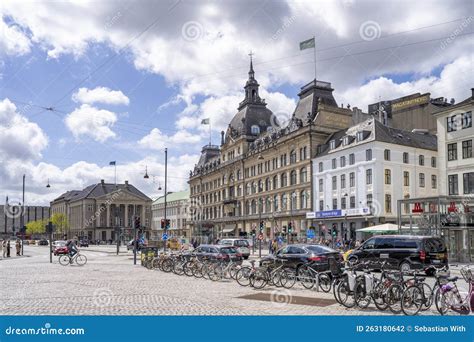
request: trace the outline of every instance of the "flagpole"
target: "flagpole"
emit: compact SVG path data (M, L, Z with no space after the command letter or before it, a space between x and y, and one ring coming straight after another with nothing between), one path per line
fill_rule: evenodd
M209 132L210 140L209 144L211 147L212 143L212 134L211 125L211 121L209 118Z
M315 36L313 36L314 44L313 51L314 49L314 70L315 84L316 86L316 82L317 78L316 77L317 73L316 70L317 72L316 65L316 49Z
M116 175L117 177L116 166L116 162L114 163L115 175L115 187L117 184L117 180Z

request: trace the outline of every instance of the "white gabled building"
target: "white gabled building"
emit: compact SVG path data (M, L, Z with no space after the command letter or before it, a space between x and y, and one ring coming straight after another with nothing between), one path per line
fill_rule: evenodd
M437 137L422 130L410 132L387 127L375 119L369 119L361 123L331 135L324 145L319 146L316 156L313 160L314 205L316 234L329 238L333 230L337 230L337 238L344 240L365 238L357 229L383 223L397 223L397 201L404 198L438 196Z

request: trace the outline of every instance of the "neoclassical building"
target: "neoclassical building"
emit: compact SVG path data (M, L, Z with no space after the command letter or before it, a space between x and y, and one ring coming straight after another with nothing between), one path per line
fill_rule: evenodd
M151 228L151 208L152 200L127 181L123 184L114 184L106 183L102 179L100 183L91 185L82 190L74 190L66 192L51 202L51 216L55 213L64 213L68 219L69 225L69 230L68 235L81 237L84 236L89 238L89 240L113 241L117 241L117 232L121 232L123 241L133 238L134 217L140 217L140 224L147 233Z
M193 236L200 236L210 240L224 236L250 236L253 229L259 230L262 220L264 227L263 231L265 238L272 238L277 234L287 232L290 222L293 228L292 241L304 236L307 228L313 223L306 219L306 213L312 211L312 166L311 159L315 156L317 144L322 144L332 132L351 126L353 113L360 110L339 107L334 99L330 83L314 80L301 88L297 105L287 125L283 126L279 123L277 116L268 109L266 103L259 95L259 85L256 79L251 60L243 100L225 132L221 132L221 145L207 145L203 147L199 161L190 173L190 205L192 213L190 223Z

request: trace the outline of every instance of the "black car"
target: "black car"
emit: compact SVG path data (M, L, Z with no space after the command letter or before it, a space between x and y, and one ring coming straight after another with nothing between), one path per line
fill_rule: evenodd
M333 258L342 265L343 259L342 255L338 251L326 246L314 244L291 244L279 249L274 255L270 255L262 258L261 263L262 266L270 266L274 264L275 260L279 260L283 262L285 266L286 266L298 269L302 265L310 263L315 270L319 272L329 270L329 259Z
M207 258L211 260L220 261L228 261L232 260L234 262L242 262L243 256L235 247L226 245L200 245L192 252L199 258Z
M45 239L41 239L40 241L39 239L38 245L41 246L46 246L50 243L47 242L49 241Z
M429 236L382 235L384 236L375 236L369 239L351 253L348 257L348 262L353 263L364 261L372 261L375 265L383 261L387 261L388 267L400 270L407 273L411 270L423 270L429 275L433 274L436 268L440 268L448 265L448 254L446 245L442 238Z
M89 241L87 239L83 239L78 242L79 247L89 247Z

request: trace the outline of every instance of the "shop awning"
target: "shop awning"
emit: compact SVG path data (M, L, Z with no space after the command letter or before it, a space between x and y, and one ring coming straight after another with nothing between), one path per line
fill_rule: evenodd
M372 233L398 233L398 225L390 223L385 223L385 224L373 226L368 227L356 230L359 232Z
M225 233L229 233L235 230L235 225L227 225L223 228L222 232Z

